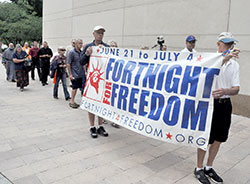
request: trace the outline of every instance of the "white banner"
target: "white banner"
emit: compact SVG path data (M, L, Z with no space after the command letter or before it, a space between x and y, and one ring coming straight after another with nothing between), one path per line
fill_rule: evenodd
M213 104L212 91L215 83L215 79L219 73L222 61L222 55L218 53L193 53L181 52L127 49L115 48L106 48L93 47L93 52L90 59L87 79L81 104L81 108L138 133L153 138L167 142L172 143L196 147L206 150L208 144L213 108Z

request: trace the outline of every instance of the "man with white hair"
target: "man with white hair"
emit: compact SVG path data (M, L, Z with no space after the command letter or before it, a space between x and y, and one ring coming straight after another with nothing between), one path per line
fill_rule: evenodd
M14 49L14 45L15 44L11 43L9 44L9 48L4 51L2 57L2 63L5 67L6 68L6 72L7 78L5 79L12 82L16 82L15 79L16 79L15 72L15 66L13 60Z
M109 47L109 45L103 42L103 35L104 37L105 28L102 26L95 26L93 31L94 41L86 45L83 51L82 61L83 65L88 64L90 56L92 52L92 46L100 46ZM92 138L97 138L98 136L98 134L107 137L108 135L108 133L107 133L102 125L103 123L103 119L100 117L98 117L98 126L97 130L94 124L95 120L95 115L89 112L88 113L90 124L90 131Z
M240 88L239 71L239 64L233 58L237 58L240 51L239 49L233 48L236 42L232 34L228 32L224 32L219 35L217 44L218 48L218 53L221 53L224 57L220 73L218 77L216 82L215 89L212 93L214 100L214 107L209 143L210 145L207 163L205 167L203 167L204 158L205 158L206 151L198 149L197 162L197 166L194 171L195 176L201 183L206 184L210 184L208 178L217 183L222 183L223 179L217 174L213 168L213 163L218 152L220 147L221 143L226 142L228 137L231 121L232 107L230 97L238 94Z

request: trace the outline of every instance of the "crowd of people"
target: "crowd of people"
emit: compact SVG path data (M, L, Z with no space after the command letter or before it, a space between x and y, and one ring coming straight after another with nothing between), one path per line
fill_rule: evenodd
M2 62L6 70L6 80L17 83L17 87L19 87L22 92L25 87L29 85L29 71L31 71L31 78L35 81L35 69L37 69L38 78L43 86L48 85L48 76L54 79L53 97L58 100L58 89L60 80L64 89L65 100L69 100L69 106L75 109L81 106L75 102L75 99L78 88L82 96L86 80L87 68L88 63L92 50L92 46L115 47L119 46L115 41L111 41L107 44L102 41L106 30L103 26L96 26L93 30L94 41L84 45L82 39L72 40L72 44L66 48L62 46L58 48L58 53L52 60L53 54L52 50L48 47L48 43L45 41L42 48L39 47L37 42L33 42L33 47L29 48L27 41L22 48L18 43L14 49L14 43L10 43L8 48L2 53ZM210 184L209 178L218 183L222 183L223 179L217 174L213 168L213 163L220 147L221 143L226 142L228 137L231 121L232 108L230 96L237 95L240 89L239 72L239 63L233 58L238 58L240 50L233 47L237 42L231 33L227 32L223 32L218 36L217 47L217 52L224 56L221 70L216 82L216 87L212 94L214 99L214 109L209 144L210 144L208 158L205 168L203 164L206 152L198 148L197 155L197 166L194 171L194 175L201 183ZM106 121L98 116L98 125L95 127L95 115L89 112L88 114L90 126L90 134L92 138L97 138L99 134L107 138L108 134L103 125ZM186 39L186 47L180 52L196 52L195 47L197 40L194 35L189 35ZM162 37L158 37L158 42L162 51L167 50L167 46L163 44ZM66 82L68 76L71 82L71 95L69 94ZM144 47L140 49L149 49L149 47ZM120 126L113 124L116 128ZM28 64L30 61L31 65Z

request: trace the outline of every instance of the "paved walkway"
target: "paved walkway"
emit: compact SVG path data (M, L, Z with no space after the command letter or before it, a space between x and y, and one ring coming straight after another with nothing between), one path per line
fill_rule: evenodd
M101 137L94 140L90 137L88 129L89 127L87 113L80 109L73 109L69 108L68 103L64 100L62 90L59 96L59 100L52 99L52 85L51 80L49 86L42 87L38 81L31 81L29 87L22 93L15 87L15 83L10 83L5 80L4 68L0 65L0 171L7 177L16 184L133 184L170 184L175 183L179 184L183 183L187 184L198 183L194 178L192 173L195 166L196 156L196 151L194 148L182 147L176 145L168 144L138 135L124 128L116 129L107 124L106 128L111 135L107 138ZM243 184L250 183L250 119L239 116L233 116L233 121L229 141L223 145L215 163L216 170L221 174L224 179L226 184ZM80 102L80 96L78 92L77 102Z

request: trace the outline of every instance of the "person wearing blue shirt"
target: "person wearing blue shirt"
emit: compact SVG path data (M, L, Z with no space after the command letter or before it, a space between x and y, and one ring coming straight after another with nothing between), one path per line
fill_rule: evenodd
M20 89L21 92L25 89L23 88L29 85L29 79L28 72L29 71L25 70L24 64L27 59L28 54L24 51L22 50L22 46L19 44L16 45L16 50L14 54L13 55L13 60L15 64L15 70L17 82L17 87L20 87Z

